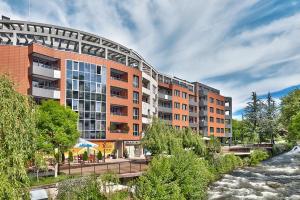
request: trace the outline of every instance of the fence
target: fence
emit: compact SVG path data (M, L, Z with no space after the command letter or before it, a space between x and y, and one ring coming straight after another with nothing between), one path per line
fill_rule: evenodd
M68 164L60 165L59 169L61 169L58 171L71 175L76 175L103 174L109 172L113 172L117 174L140 173L139 172L144 172L147 168L148 162L144 160L140 160L142 161L127 161L112 163L83 163L83 162L79 164Z

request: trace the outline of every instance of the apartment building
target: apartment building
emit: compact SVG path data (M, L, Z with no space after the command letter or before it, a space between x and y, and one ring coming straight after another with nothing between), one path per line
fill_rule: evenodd
M199 131L198 118L198 112L197 99L194 90L194 85L187 81L180 79L176 77L172 77L159 73L158 76L158 117L176 128L180 129L189 127L195 131Z
M205 115L200 115L203 111L201 102L204 97L198 88L205 85L198 83L192 83L182 79L165 75L159 72L142 58L137 52L122 45L105 38L79 30L46 24L11 20L3 17L0 21L0 74L8 74L18 86L18 91L23 94L30 95L39 103L44 99L53 99L71 108L79 114L78 127L82 137L96 143L104 148L108 147L117 149L118 156L122 158L125 147L132 158L143 154L143 149L140 143L144 131L151 123L152 117L158 117L167 123L177 128L191 127L193 130L203 132L206 137L212 134L217 137L231 137L231 98L220 96L218 89L213 92L208 92L206 104L215 108L214 118L219 119L227 123L207 122L206 130L202 123ZM207 103L210 97L222 101L221 105ZM207 132L209 126L214 127L214 132ZM213 115L208 114L206 119ZM223 127L225 134L221 133Z
M232 101L231 97L226 97L220 94L220 91L216 89L198 82L194 82L195 88L196 96L198 96L199 102L199 129L203 134L203 135L208 137L212 136L222 138L223 142L226 138L227 139L232 137Z

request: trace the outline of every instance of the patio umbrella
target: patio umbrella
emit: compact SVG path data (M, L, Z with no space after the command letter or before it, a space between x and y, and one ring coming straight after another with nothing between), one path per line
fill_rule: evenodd
M94 148L99 146L97 144L93 143L81 138L79 138L78 143L73 147L76 148L83 148L87 147L88 148L92 147Z

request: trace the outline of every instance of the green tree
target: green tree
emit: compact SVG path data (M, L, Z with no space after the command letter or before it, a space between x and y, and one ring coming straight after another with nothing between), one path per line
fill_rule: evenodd
M36 140L35 119L35 109L33 102L27 97L20 94L15 90L15 86L12 81L11 82L7 76L0 76L0 199L21 199L24 194L25 200L29 198L28 190L29 180L26 171L27 162L33 158L34 156Z
M246 137L247 137L245 124L244 120L239 120L233 119L232 122L232 127L233 137L232 135L235 144L238 144L239 142L243 143Z
M201 136L190 129L179 130L169 126L157 119L154 119L152 123L145 132L145 136L142 141L144 147L148 149L152 154L152 155L156 155L164 153L165 154L172 154L173 150L178 148L189 149L193 151L197 154L201 156L205 155L206 151L205 150L205 145L203 140Z
M69 162L73 162L73 155L72 151L69 151L68 154L68 160Z
M264 105L263 118L261 121L261 130L263 131L266 138L266 139L270 139L271 143L274 144L274 137L276 136L276 132L278 125L278 114L277 110L278 110L275 102L272 97L270 93L268 93L266 102Z
M37 183L39 180L39 174L40 170L47 170L47 164L45 159L43 153L39 152L35 152L34 161L34 167L36 171L36 173Z
M159 155L155 156L151 162L150 167L146 174L139 178L136 184L136 192L135 194L137 199L149 200L152 199L191 199L189 200L198 199L204 199L206 192L206 188L208 184L212 179L212 175L207 167L207 162L199 157L191 151L187 151L182 149L178 149L174 151L174 155L168 156L163 155Z
M59 102L52 100L43 101L38 108L38 119L37 123L38 133L38 141L37 145L39 150L49 153L53 153L55 148L59 148L59 151L62 153L71 147L75 144L80 135L77 129L77 123L78 117L77 113L73 111L68 107L59 104Z
M287 137L289 141L295 143L299 140L300 140L300 112L294 116L293 117L288 128L288 137Z
M292 120L292 118L300 112L300 89L297 89L289 93L281 99L281 113L280 120L283 125L287 128L290 124Z
M259 122L261 107L261 101L257 96L256 92L252 92L251 99L247 104L247 105L244 112L245 122L245 123L247 130L248 135L249 133L249 138L251 142L255 142L257 140L259 129L258 131L259 126ZM262 138L260 137L259 137L260 139Z

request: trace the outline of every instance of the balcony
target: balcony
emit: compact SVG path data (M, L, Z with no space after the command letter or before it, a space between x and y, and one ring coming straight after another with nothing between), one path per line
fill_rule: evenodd
M129 73L125 72L111 68L110 75L111 80L116 80L124 82L128 82L128 74Z
M128 99L128 94L127 89L120 88L111 86L110 93L111 91L111 97L115 97L123 99Z
M158 93L158 97L161 99L168 100L172 100L172 96L167 94L162 93Z
M207 116L207 110L200 110L200 116Z
M199 125L201 126L199 127L207 127L208 125L207 121L203 121L201 120Z
M193 111L192 113L190 110L189 115L189 116L194 117L198 117L198 113Z
M233 118L229 115L225 114L225 119L230 119Z
M32 86L32 96L45 98L56 99L60 99L60 90L58 88L54 88L42 86L34 85L36 86Z
M128 116L128 110L127 106L115 105L111 105L110 110L110 114L113 116Z
M32 65L31 70L31 74L35 76L44 78L48 78L52 80L59 79L61 78L61 73L60 69L54 66L43 64L44 63L33 62Z
M189 122L189 126L191 127L195 127L198 128L198 123L194 122Z
M158 111L161 112L168 113L172 113L172 107L164 107L159 105L158 107Z
M198 106L198 103L194 100L196 99L193 98L189 99L189 105L196 106Z
M110 133L128 133L129 131L129 127L127 123L121 123L115 122L111 122L110 125L109 129Z
M207 100L201 99L199 103L201 107L202 106L207 106Z

